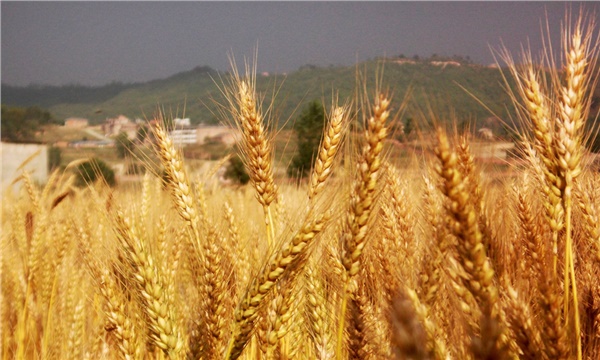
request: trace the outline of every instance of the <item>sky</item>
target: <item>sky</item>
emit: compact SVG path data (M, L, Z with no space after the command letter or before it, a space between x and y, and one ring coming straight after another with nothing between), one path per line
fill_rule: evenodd
M116 81L127 83L147 81L166 77L202 65L225 71L230 69L229 54L233 55L240 65L245 57L252 58L258 48L258 72L287 73L307 64L320 66L347 65L382 56L392 57L402 54L407 56L454 55L469 56L474 62L487 65L495 62L491 48L498 50L503 43L513 54L520 53L521 45L529 43L534 55L541 47L541 27L547 15L554 44L560 44L560 27L568 7L578 10L581 3L547 2L268 2L1 2L1 83L13 85L63 85L68 84L101 85ZM584 3L584 9L600 13L600 3Z

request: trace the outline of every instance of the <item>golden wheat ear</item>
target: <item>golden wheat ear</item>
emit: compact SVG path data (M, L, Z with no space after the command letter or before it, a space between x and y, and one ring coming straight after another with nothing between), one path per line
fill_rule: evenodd
M132 275L142 298L150 332L149 339L171 359L180 359L184 346L183 336L179 328L179 322L175 314L174 295L167 292L171 287L166 283L167 279L157 266L152 256L131 222L121 211L117 211L115 218L117 234L125 254L132 265Z
M323 189L326 181L331 174L335 158L342 145L345 135L349 119L349 106L334 106L329 116L329 120L324 132L310 180L309 193L309 200L313 200Z
M270 249L273 245L276 232L277 221L274 217L273 203L277 201L277 187L274 180L273 161L273 154L274 148L272 135L267 130L271 120L267 117L266 125L265 119L256 89L256 68L252 69L246 64L246 76L240 76L235 63L232 59L233 74L229 85L224 86L222 90L227 102L227 111L239 131L241 143L238 148L241 152L241 156L256 193L257 199L263 208L267 233L267 242Z
M167 180L167 184L170 190L173 202L179 215L185 222L189 228L193 239L193 245L200 249L200 220L195 203L190 181L184 166L183 158L180 151L176 149L163 124L163 116L161 114L152 129L152 131L157 140L157 145L156 149L166 173Z
M440 163L438 173L443 181L441 190L447 199L446 206L449 229L459 240L456 244L459 256L465 270L469 272L472 280L464 283L482 306L491 306L496 303L498 296L498 291L493 282L494 278L494 272L488 259L482 241L483 237L479 229L474 205L467 185L458 167L458 158L455 152L451 151L449 142L446 133L438 128L437 133L438 142L435 151Z
M338 359L342 357L344 337L346 310L351 290L349 286L352 278L357 275L360 269L360 258L367 239L368 224L374 207L375 197L382 160L383 143L388 134L386 122L389 116L390 99L388 95L377 91L370 116L366 121L364 144L359 160L357 177L354 181L354 187L352 191L350 209L346 216L346 222L341 241L342 245L341 262L344 267L341 309L338 328L336 356Z
M226 359L236 359L240 356L247 344L253 332L260 308L264 303L265 298L282 277L288 274L290 268L301 268L306 262L306 255L314 239L323 229L331 214L318 214L315 219L307 218L299 232L289 241L285 242L263 266L259 273L252 279L235 312L235 319L234 330L226 352Z

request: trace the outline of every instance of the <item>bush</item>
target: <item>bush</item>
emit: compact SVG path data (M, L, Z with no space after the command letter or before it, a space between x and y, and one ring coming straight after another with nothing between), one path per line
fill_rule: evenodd
M126 167L125 174L128 175L138 175L145 174L146 170L146 167L141 163L131 163Z
M135 148L134 142L128 138L128 135L124 132L120 132L115 140L115 147L117 152L117 156L122 159L129 157L132 157L134 152Z
M28 107L26 108L1 105L1 135L2 141L17 142L29 142L34 141L34 134L40 127L54 122L52 115L47 111L37 107Z
M112 187L116 185L116 181L114 171L103 161L97 158L93 158L77 166L77 174L76 185L82 187L92 184L98 180L102 180L108 185Z
M247 184L250 180L250 178L241 159L236 155L230 159L224 175L226 179L230 179L236 183L243 185Z
M288 176L293 177L298 177L302 178L308 175L312 165L319 146L325 123L325 111L322 105L319 101L313 101L306 107L294 124L294 131L296 134L298 142L298 149L288 170Z
M50 171L54 170L55 168L59 167L62 161L62 152L60 148L52 146L48 150L48 167Z

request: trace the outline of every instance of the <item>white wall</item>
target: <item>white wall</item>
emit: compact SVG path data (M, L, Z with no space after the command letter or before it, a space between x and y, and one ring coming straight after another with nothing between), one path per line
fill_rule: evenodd
M23 169L17 171L24 161L34 154L39 151L39 153L26 164L24 169L29 171L33 181L43 184L48 180L48 151L46 145L32 144L16 144L3 142L0 147L2 176L1 177L3 193L13 181L16 178L22 173ZM12 187L17 191L20 187L20 182Z

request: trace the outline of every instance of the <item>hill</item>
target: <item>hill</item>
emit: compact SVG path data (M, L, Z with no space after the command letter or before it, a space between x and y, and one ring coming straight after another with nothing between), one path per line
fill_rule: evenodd
M357 70L368 75L367 86L374 87L376 70L384 63L383 83L391 89L398 105L410 87L412 96L406 117L416 117L419 112L427 113L430 106L441 120L454 116L459 122L466 120L481 123L492 115L473 96L490 108L495 113L502 117L507 115L505 108L511 102L502 87L502 78L499 70L469 63L436 59L415 60L403 58L393 58L383 61L377 59L349 67L319 67L307 65L288 75L274 75L262 74L257 76L257 89L265 96L265 109L275 94L274 110L281 124L311 100L320 99L328 106L331 102L332 90L338 91L340 99L355 99ZM216 83L228 82L228 74L218 72L208 67L198 67L192 70L179 73L167 78L144 83L128 84L115 83L99 87L87 87L74 85L59 87L16 87L2 84L3 104L29 106L35 105L48 108L55 118L81 117L90 119L91 123L99 123L110 117L123 114L131 118L141 118L150 117L159 105L175 115L190 117L194 123L216 123L221 121L215 101L223 103L223 99ZM468 90L474 96L469 95L461 86Z

